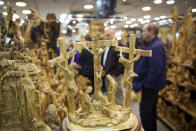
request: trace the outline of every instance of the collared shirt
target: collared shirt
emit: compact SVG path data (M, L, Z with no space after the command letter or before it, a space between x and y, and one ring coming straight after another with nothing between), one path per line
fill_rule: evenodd
M107 47L106 51L104 53L103 62L103 66L105 66L106 61L107 57L110 47Z

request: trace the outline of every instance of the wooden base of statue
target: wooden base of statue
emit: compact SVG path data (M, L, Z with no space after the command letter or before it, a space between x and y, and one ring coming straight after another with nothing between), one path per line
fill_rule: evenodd
M103 131L109 131L113 130L124 131L144 131L135 115L132 112L130 115L130 118L125 122L118 125L116 125L112 127L102 127L86 128L79 125L74 124L67 120L66 127L67 125L66 129L67 127L67 131L100 131L98 130Z

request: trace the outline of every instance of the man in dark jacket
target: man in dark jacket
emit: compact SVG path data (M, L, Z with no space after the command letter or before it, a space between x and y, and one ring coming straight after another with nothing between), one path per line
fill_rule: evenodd
M140 112L141 120L143 127L145 131L156 131L156 108L158 91L165 87L166 83L166 58L165 53L164 46L160 39L157 37L158 33L158 29L157 25L151 23L144 25L142 36L145 43L144 51L145 50L152 50L152 57L144 57L143 55L135 65L134 72L138 74L138 77L133 79L133 87L135 92L142 91L142 96L140 106Z
M116 104L121 105L123 105L123 83L122 78L123 80L124 66L120 63L119 62L119 57L120 57L118 52L116 52L114 47L108 47L104 53L102 55L102 63L101 61L105 74L105 76L103 78L103 85L102 89L106 91L107 91L108 87L108 83L106 79L105 79L107 74L110 74L117 82L119 86L118 90L117 88L116 99ZM104 36L104 40L114 40L115 36L114 31L112 29L108 29L107 31L106 29Z

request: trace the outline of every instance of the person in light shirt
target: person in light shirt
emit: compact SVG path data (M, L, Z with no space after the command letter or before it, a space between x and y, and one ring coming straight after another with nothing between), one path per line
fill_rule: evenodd
M117 52L115 51L115 47L109 46L102 55L102 63L103 69L105 73L105 75L103 77L103 85L102 89L103 93L107 92L108 88L108 82L106 78L107 74L110 74L117 82L119 86L119 87L116 94L116 104L121 105L125 104L124 103L123 92L122 93L123 84L122 80L124 71L124 66L120 63L119 62L119 56L120 58L119 52ZM110 29L107 29L105 32L104 36L104 40L114 40L115 36L115 34L114 30Z

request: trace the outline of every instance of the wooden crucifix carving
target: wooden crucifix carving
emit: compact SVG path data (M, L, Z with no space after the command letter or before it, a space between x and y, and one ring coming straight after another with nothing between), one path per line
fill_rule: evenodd
M82 47L88 50L93 55L94 71L94 99L97 100L98 100L98 95L100 91L101 93L101 84L102 80L101 78L103 70L103 68L101 64L101 56L104 51L105 51L108 46L116 46L118 45L118 41L116 40L99 40L100 37L97 26L93 27L92 37L92 41L90 43L89 41L77 42L73 44L74 46L74 48L80 48Z
M73 50L68 53L67 52L65 40L64 36L63 38L58 38L58 42L60 46L60 56L51 60L48 61L48 63L50 67L55 67L53 66L57 65L62 69L65 71L65 75L66 79L65 79L67 84L67 88L66 86L67 91L68 105L69 113L73 113L75 110L75 103L74 98L77 94L78 90L78 88L75 81L74 76L74 74L72 70L72 65L75 53L75 50ZM68 60L71 56L73 58L71 63L70 64L69 66L68 64Z
M136 35L134 34L132 34L130 38L129 44L129 48L125 47L121 47L119 46L115 48L115 51L120 51L120 57L119 62L123 64L125 68L124 78L123 83L124 81L124 86L126 90L125 107L130 108L131 89L133 87L132 82L133 77L137 77L137 73L136 75L133 71L134 65L134 61L138 60L140 57L141 56L152 56L152 51L143 50L137 49L135 49L135 41ZM122 54L122 52L124 53L128 53L129 55L129 59L124 58Z

